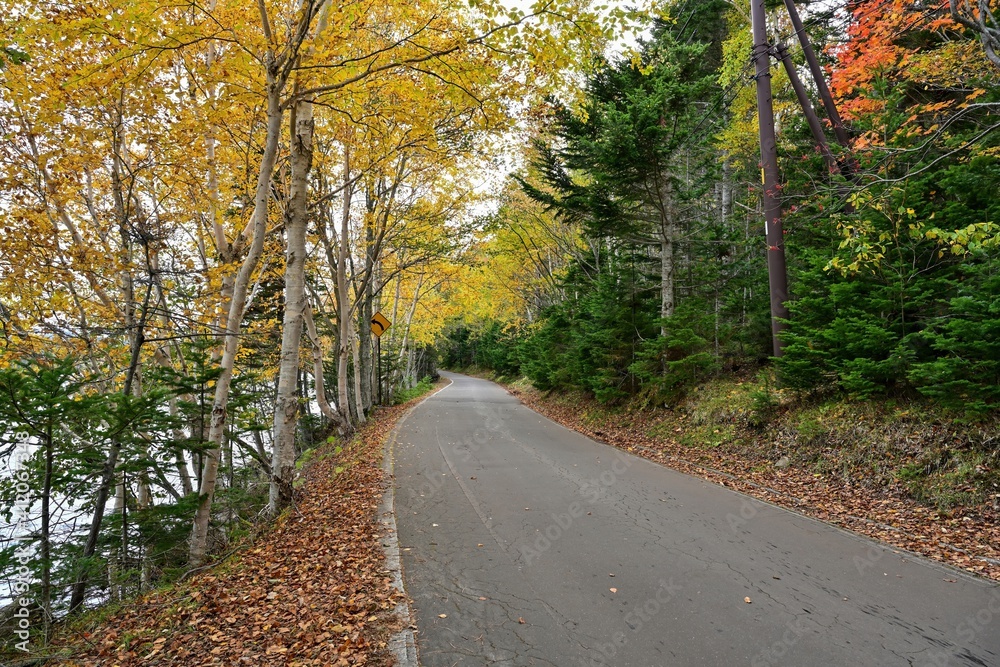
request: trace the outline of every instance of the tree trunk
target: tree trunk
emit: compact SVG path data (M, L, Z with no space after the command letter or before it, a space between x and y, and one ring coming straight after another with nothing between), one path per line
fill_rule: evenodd
M408 348L409 336L413 317L414 317L423 283L424 277L422 274L418 280L410 306L406 313L405 320L398 327L403 333L396 364L398 368L398 379L394 382L390 382L390 396L394 395L392 387L397 386L412 387L410 383L412 379L407 376L411 371L409 363L404 364L404 359L409 352ZM397 283L397 298L399 295L399 287Z
M153 496L152 495L148 472L144 470L139 476L137 485L136 506L137 513L142 512L149 509L152 505ZM152 564L146 544L140 542L138 552L141 559L140 572L140 590L147 590L152 584L153 571L152 570Z
M307 333L311 343L314 381L317 402L321 412L325 417L334 423L341 434L346 430L341 414L330 405L326 393L325 373L323 363L323 353L320 341L312 316L311 309L307 304L303 312L303 317Z
M239 348L239 337L250 280L262 254L267 222L271 180L281 133L282 112L280 102L282 85L278 81L273 56L269 56L267 67L267 126L264 152L258 174L252 223L252 240L250 248L242 263L234 281L230 306L226 321L224 350L220 364L220 374L216 382L208 441L214 445L207 455L199 489L200 501L193 524L189 556L192 565L198 566L204 561L207 551L209 521L217 478L218 466L225 429L228 400L236 356Z
M418 280L410 306L406 313L405 320L402 324L403 338L400 346L399 359L400 364L402 364L403 356L407 353L407 349L411 327L418 303L420 294L425 276L420 275Z
M120 545L113 551L108 564L110 597L113 602L124 600L125 594L120 577L121 570L126 568L123 564L127 554L127 526L126 493L124 477L124 472L116 484L116 491L112 513L112 517L120 517L118 521L121 526L122 535Z
M415 386L417 382L415 375L415 351L411 348L410 348L407 355L406 372L406 388L409 389Z
M308 178L312 163L314 122L312 102L301 101L293 108L290 119L292 139L290 149L290 193L285 216L285 230L287 243L284 279L285 297L278 385L274 419L274 434L269 504L269 511L273 517L291 503L295 468L295 439L299 400L296 389L299 367L299 354L306 297L305 292L306 233L308 218Z
M675 308L675 276L674 243L676 234L669 183L661 188L661 218L659 230L661 274L661 298L660 317L665 318L673 316ZM666 335L666 327L661 325L661 335Z
M391 404L398 364L388 363L393 359L392 354L393 344L399 332L403 330L399 323L399 312L401 297L402 274L396 274L391 313L389 320L398 324L389 330L388 334L384 334L380 340L380 346L382 342L388 343L386 351L382 351L384 368L383 367L384 401Z
M43 619L43 634L45 643L48 644L52 620L51 599L51 575L52 567L51 558L50 525L51 507L50 509L54 459L53 426L51 420L47 425L45 436L45 465L41 503L41 535L40 556L42 563L41 600Z
M353 359L354 365L354 394L355 398L354 407L358 425L364 425L366 422L361 383L362 374L360 349L361 347L361 342L352 336Z
M373 349L374 343L371 328L371 318L374 313L372 301L370 295L366 295L359 320L360 365L362 374L360 380L360 387L363 407L366 411L370 409L374 403L374 395L373 391L375 362Z
M351 429L350 402L348 384L348 362L352 344L353 335L351 324L352 319L347 271L349 248L349 228L352 192L350 165L350 146L344 145L344 174L343 205L337 265L337 287L339 344L338 355L338 403L341 414L347 427Z
M181 484L182 492L184 496L189 496L193 491L192 478L187 460L181 447L178 445L174 451L175 459L175 465ZM170 401L170 413L171 417L176 417L177 413L177 400L174 396ZM173 438L179 442L183 440L183 431L176 429L173 432Z
M372 221L373 214L366 217L365 234L366 253L365 262L365 271L366 279L358 324L359 328L361 374L361 403L365 411L373 406L372 373L374 367L372 349L371 319L374 314L374 285L377 279L376 270L375 243L375 234Z
M353 429L354 420L351 415L357 412L352 409L352 403L350 395L350 370L349 365L353 344L353 333L351 323L351 318L347 315L339 323L340 340L338 354L338 404L342 417L349 427ZM348 307L344 306L341 311L346 311Z

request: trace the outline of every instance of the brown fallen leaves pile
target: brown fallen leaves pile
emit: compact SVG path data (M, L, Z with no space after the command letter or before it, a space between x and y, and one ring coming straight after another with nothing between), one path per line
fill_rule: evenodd
M687 427L683 419L669 413L630 412L626 418L605 411L597 404L579 397L546 396L536 390L516 386L507 388L528 406L563 425L595 439L702 478L907 550L995 580L1000 580L1000 514L995 507L956 507L944 513L909 498L902 484L897 483L880 486L848 485L833 476L818 474L805 467L778 468L767 455L772 445L749 436L734 447L693 447L678 442ZM675 438L651 434L674 433Z
M339 455L322 451L303 472L304 480L294 508L279 519L277 525L225 563L166 591L151 593L124 606L96 627L63 638L75 654L65 665L177 666L192 667L207 665L298 666L391 665L387 642L396 622L393 612L398 597L385 570L379 535L378 509L385 480L381 467L384 439L408 406L381 409L370 422Z

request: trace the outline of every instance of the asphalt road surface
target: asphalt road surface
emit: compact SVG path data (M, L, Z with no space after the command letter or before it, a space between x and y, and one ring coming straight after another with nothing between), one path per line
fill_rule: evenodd
M1000 667L1000 586L915 557L625 453L561 427L525 407L495 384L446 372L453 383L421 404L402 424L394 450L397 521L406 589L414 601L420 665L690 666L771 665L824 666L913 665L931 667L967 665Z

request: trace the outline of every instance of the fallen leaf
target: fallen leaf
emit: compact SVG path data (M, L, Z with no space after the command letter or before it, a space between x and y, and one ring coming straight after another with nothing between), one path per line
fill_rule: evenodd
M519 617L518 620L519 624L524 624L526 623L524 619L521 617Z
M751 602L751 598L747 596L747 597L744 598L744 602L748 604L752 603Z
M608 589L613 593L617 593L617 588L612 587L612 588Z
M444 613L440 614L439 613L438 617L444 619L442 618L447 618L447 614L442 614Z

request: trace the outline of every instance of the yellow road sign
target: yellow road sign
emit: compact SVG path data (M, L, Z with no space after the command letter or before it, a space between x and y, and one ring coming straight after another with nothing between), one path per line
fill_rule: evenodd
M376 312L371 319L372 332L379 337L391 326L391 322L379 312Z

